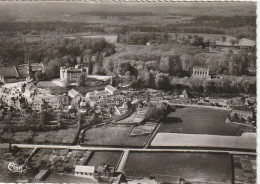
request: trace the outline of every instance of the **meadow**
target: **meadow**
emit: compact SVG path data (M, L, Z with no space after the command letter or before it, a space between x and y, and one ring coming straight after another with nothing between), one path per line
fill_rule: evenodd
M220 110L207 108L193 107L186 107L182 108L176 108L176 112L172 113L167 117L165 119L162 123L158 131L158 132L177 133L199 134L203 134L222 135L240 136L243 131L244 133L244 127L236 125L230 124L225 123L225 120L230 111L226 110Z

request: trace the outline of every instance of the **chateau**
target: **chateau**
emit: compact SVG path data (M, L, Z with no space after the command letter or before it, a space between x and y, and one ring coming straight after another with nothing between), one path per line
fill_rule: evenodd
M76 67L61 67L60 70L60 79L62 83L64 79L68 79L69 81L69 83L75 83L80 75L83 74L85 77L86 78L88 74L88 67L86 67L79 65L74 66Z
M194 67L193 70L193 72L192 77L195 78L202 78L211 79L210 70L207 68L198 67Z

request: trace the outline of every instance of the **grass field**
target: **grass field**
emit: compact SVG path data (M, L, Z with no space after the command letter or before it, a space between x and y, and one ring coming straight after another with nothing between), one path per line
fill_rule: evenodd
M91 157L87 165L94 166L102 166L104 163L108 164L113 167L116 167L120 157L122 153L123 152L117 151L95 151Z
M118 146L143 147L148 139L149 139L150 135L142 136L130 137L129 135L130 131L131 133L132 127L128 126L121 126L108 125L99 127L96 128L92 128L86 131L84 137L83 144L89 145Z
M224 154L218 154L196 153L188 153L150 152L143 153L137 152L131 152L126 163L125 170L127 176L144 177L155 176L158 181L169 182L177 181L175 179L183 178L188 181L190 180L223 182L231 183L232 175L232 160L230 155Z
M172 113L167 117L165 119L162 123L158 131L159 132L177 133L200 134L226 135L235 135L239 136L243 132L247 130L244 127L236 125L224 123L226 118L230 111L223 110L219 110L207 108L191 107L185 107L183 108L176 108L176 112Z

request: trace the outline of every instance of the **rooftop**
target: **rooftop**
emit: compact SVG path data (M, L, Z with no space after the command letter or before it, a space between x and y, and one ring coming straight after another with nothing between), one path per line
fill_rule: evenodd
M114 91L118 90L116 88L110 85L108 85L104 88L106 89L114 92Z
M90 166L76 165L75 168L75 172L81 172L94 173L95 171L95 166Z
M17 71L15 66L9 66L5 67L0 67L0 75L6 77L19 77L18 71Z

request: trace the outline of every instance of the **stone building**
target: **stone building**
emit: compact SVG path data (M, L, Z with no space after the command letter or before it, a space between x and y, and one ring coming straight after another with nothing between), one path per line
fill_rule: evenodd
M79 65L74 66L76 67L61 67L60 70L60 79L62 83L66 78L69 82L68 81L69 85L71 83L75 83L77 80L79 76L83 74L85 77L86 80L88 73L88 67L86 67Z
M199 67L195 67L194 66L193 71L192 77L195 78L200 78L211 79L210 70L207 68Z

